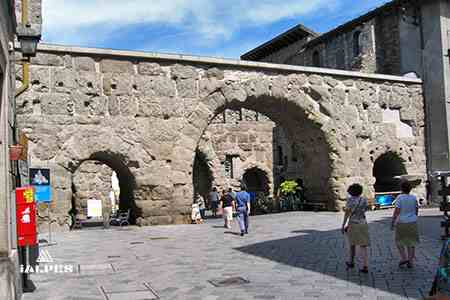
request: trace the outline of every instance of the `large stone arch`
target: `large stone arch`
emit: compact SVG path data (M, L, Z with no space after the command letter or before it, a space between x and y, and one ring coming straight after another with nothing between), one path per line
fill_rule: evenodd
M337 142L336 135L338 123L331 125L330 106L331 94L324 88L311 85L305 75L281 76L255 78L245 81L224 84L221 88L202 99L196 112L197 116L203 116L201 125L203 133L216 115L228 108L232 109L243 108L262 113L284 128L292 138L296 140L298 144L305 145L309 141L308 148L303 147L302 155L308 158L304 160L310 165L305 166L305 182L309 187L309 200L326 202L331 209L337 209L338 192L332 186L332 171L337 168L333 163L333 156L339 157L338 148L331 146ZM340 131L348 129L345 123L341 125ZM307 134L310 141L301 138ZM312 77L311 81L317 80L321 81L321 79Z

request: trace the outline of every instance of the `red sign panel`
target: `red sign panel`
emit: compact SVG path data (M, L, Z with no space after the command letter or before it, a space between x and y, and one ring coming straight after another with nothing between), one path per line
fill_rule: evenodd
M16 220L17 226L18 246L25 246L27 245L31 246L37 243L36 216L36 205L34 199L34 192L32 187L24 187L22 188L16 188Z

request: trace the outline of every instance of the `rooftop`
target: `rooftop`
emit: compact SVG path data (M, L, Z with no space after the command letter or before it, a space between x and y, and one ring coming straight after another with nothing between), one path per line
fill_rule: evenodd
M241 56L241 59L246 60L258 60L291 44L304 38L309 36L313 37L317 37L320 35L301 24L299 24L269 41L246 53Z
M303 38L309 35L314 38L305 44L305 47L312 47L333 37L352 28L370 20L377 16L381 13L400 4L403 1L409 1L407 0L394 0L376 8L357 18L347 22L323 34L319 34L300 24L285 32L279 35L273 39L242 55L240 59L247 60L259 60Z

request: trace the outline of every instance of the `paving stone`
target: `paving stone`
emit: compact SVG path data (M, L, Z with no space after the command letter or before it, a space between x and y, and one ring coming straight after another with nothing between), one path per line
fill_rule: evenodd
M142 285L146 282L161 299L350 299L421 299L423 294L428 294L440 251L440 212L436 210L424 210L419 224L424 242L418 245L416 268L400 270L397 265L399 259L388 224L392 211L388 210L368 213L371 240L370 275L359 274L357 269L350 271L345 270L345 244L339 229L342 219L342 214L300 212L252 217L252 233L244 237L223 234L223 230L218 228L222 220L209 220L203 225L176 225L140 228L132 227L125 231L112 228L108 230L86 230L64 233L57 233L52 237L58 244L46 249L58 264L80 264L81 274L35 274L30 276L38 288L34 293L24 295L23 300L57 299L105 299L98 286L102 286L114 297L121 295L121 299L152 299L152 293ZM249 280L248 284L226 288L212 286L208 281L214 278L242 277ZM170 236L170 239L149 241L148 236ZM145 244L138 247L129 244L138 240L147 240Z

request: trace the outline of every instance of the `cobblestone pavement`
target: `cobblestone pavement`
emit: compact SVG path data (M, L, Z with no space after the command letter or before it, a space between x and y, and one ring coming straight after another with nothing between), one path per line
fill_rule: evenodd
M43 248L54 260L53 264L74 264L77 272L66 274L59 273L35 274L31 277L37 287L36 293L24 295L24 300L63 299L85 300L90 299L131 300L148 299L246 299L422 299L421 295L428 292L435 269L440 248L439 229L440 213L436 210L422 210L420 223L421 231L421 243L417 253L417 263L415 269L399 269L397 265L399 258L393 243L392 233L389 229L391 210L369 212L371 241L370 256L370 273L366 275L353 271L345 271L344 262L345 245L339 230L343 214L325 212L321 213L299 212L252 217L250 234L244 237L237 235L237 225L233 224L235 232L224 230L221 220L208 220L205 224L150 227L142 228L134 227L75 231L56 235L57 245ZM250 282L226 287L215 287L210 281L240 276ZM42 263L41 268L48 264Z

